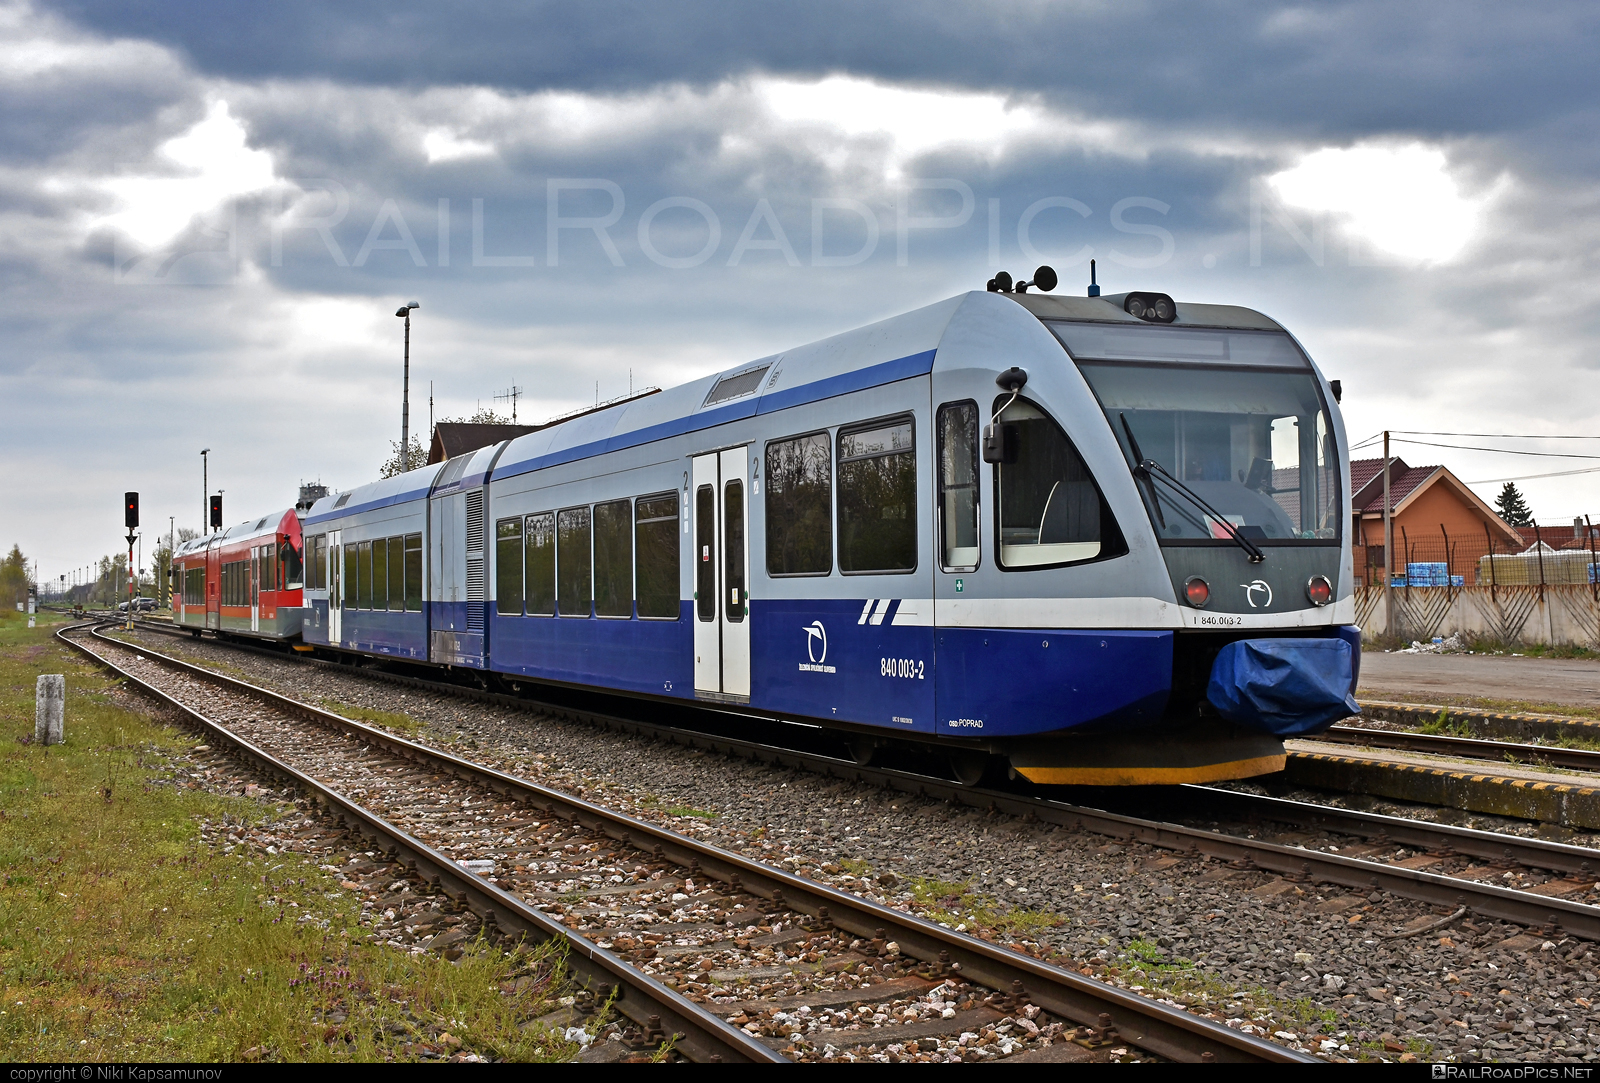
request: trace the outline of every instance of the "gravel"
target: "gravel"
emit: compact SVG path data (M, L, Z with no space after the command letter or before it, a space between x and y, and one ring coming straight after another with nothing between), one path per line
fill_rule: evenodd
M1392 939L1384 936L1437 920L1444 912L1383 893L1361 896L1100 837L705 753L518 710L375 681L359 674L143 632L153 648L227 666L231 672L314 704L326 699L363 708L403 713L422 725L412 738L670 826L676 830L950 925L1331 1059L1600 1061L1600 1024L1591 1025L1591 1003L1600 993L1594 945L1495 922L1462 920L1423 935Z

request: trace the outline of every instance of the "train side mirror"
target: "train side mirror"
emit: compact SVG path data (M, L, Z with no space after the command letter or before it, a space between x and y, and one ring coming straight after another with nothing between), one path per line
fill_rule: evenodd
M1016 463L1018 458L1019 428L1015 423L991 423L984 428L982 444L983 459L986 463L1011 465Z

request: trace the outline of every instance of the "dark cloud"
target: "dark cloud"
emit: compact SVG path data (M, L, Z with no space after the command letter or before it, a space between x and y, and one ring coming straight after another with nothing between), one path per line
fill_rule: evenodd
M701 85L756 70L803 76L843 71L885 79L1044 94L1101 115L1139 116L1227 125L1261 125L1327 137L1378 130L1439 133L1493 132L1533 127L1576 115L1592 117L1592 59L1600 49L1600 9L1581 1L1530 6L1358 0L1332 4L1152 3L981 4L926 0L864 4L851 0L782 5L727 1L686 4L504 0L449 4L364 0L334 4L304 0L265 5L237 0L56 0L52 7L103 33L147 38L177 47L206 73L241 79L311 78L389 86L480 85L520 89L629 90L678 81Z

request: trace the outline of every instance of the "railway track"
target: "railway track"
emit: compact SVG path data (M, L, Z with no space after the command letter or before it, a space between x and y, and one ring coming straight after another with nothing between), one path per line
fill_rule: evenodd
M1136 800L1143 816L1118 810L1131 801L1128 794L1101 790L1102 808L1058 800L1046 793L972 787L919 772L861 764L824 752L694 730L377 670L337 666L341 671L522 710L534 709L624 732L965 805L1146 844L1241 869L1259 869L1293 881L1332 884L1364 892L1378 890L1473 915L1501 919L1551 936L1570 935L1600 942L1600 850L1553 841L1288 800L1208 786L1177 786L1157 797L1142 792ZM1169 821L1149 817L1151 810L1173 817ZM282 659L281 653L237 644ZM311 658L311 664L337 665Z
M1347 726L1335 726L1326 732L1316 736L1314 740L1390 750L1430 753L1455 757L1594 771L1600 770L1600 751L1545 745Z
M1105 1059L1111 1046L1132 1046L1173 1061L1302 1062L1316 1058L707 844L575 797L444 753L149 649L112 639L96 629L94 645L62 638L169 704L253 763L299 786L352 829L368 836L507 935L565 939L575 971L587 985L617 989L616 1008L641 1028L646 1042L676 1035L676 1049L693 1061L776 1062L814 1054L872 1056L893 1043L899 1055L932 1051L967 1060L1040 1049L1042 1035L1078 1060ZM472 872L454 857L465 850L480 855Z

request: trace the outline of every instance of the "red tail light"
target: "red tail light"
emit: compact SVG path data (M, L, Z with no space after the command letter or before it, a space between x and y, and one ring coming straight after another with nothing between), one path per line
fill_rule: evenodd
M1333 598L1333 589L1327 577L1318 574L1310 579L1307 586L1307 596L1313 604L1320 607L1329 604Z
M1205 580L1198 576L1193 576L1187 580L1184 587L1186 600L1195 608L1203 608L1209 600L1209 586Z

